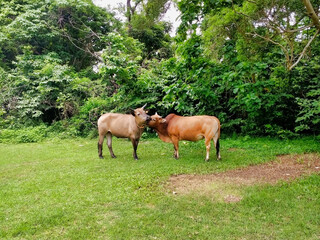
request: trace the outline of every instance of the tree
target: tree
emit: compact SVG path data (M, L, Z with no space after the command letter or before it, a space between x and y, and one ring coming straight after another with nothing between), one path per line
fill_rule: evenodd
M237 48L241 52L249 58L251 56L259 56L258 51L265 52L266 48L271 48L266 45L271 44L280 49L285 58L285 65L288 70L292 70L301 60L306 54L319 32L316 26L317 22L310 23L310 19L305 11L304 6L300 0L290 1L281 0L277 1L270 0L266 1L262 0L250 1L233 2L232 6L223 9L217 13L210 13L205 18L203 29L207 45L210 52L217 56L220 47L229 39L236 40ZM319 2L315 6L320 7ZM318 17L313 14L315 20Z
M92 73L92 67L99 57L98 53L107 46L108 42L105 36L111 32L119 29L121 25L109 12L95 6L90 0L72 1L63 1L57 0L48 2L44 1L28 0L24 1L14 0L9 2L0 0L0 70L1 74L0 83L0 111L3 116L19 119L26 124L38 123L42 121L50 123L55 120L68 118L76 114L81 103L90 93L89 88L93 85L96 75Z
M128 35L136 39L145 44L146 50L145 58L149 59L153 57L163 58L167 58L171 56L172 52L170 46L171 39L169 33L171 29L171 25L167 22L161 21L161 18L168 9L172 0L150 0L146 1L140 0L135 1L133 5L131 0L127 0L126 11L128 30Z
M144 17L146 21L143 22L144 26L149 28L157 22L158 22L162 15L163 14L167 11L170 5L170 0L138 0L134 1L134 5L133 5L131 0L127 0L126 9L126 13L128 28L128 32L130 33L132 29L132 24L134 24L133 21L138 21L134 19L137 15L144 16ZM136 10L139 9L139 11Z
M69 63L78 69L88 66L99 57L97 53L105 47L103 36L109 32L119 29L120 25L118 21L114 18L112 14L94 5L89 0L73 1L63 1L57 0L48 2L32 0L24 1L13 0L9 2L0 1L0 8L4 10L0 17L0 51L2 64L11 67L16 56L22 54L24 46L32 46L32 50L37 56L49 52L59 52L61 57L65 63Z

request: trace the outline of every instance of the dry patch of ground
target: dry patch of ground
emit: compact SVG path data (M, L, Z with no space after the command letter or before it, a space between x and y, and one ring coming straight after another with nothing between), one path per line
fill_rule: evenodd
M205 195L211 197L215 200L231 203L232 202L238 202L242 199L240 186L246 186L260 184L275 184L281 181L286 181L288 182L305 175L309 175L313 173L320 172L320 155L313 153L311 154L284 155L278 156L276 160L268 163L232 170L222 173L203 175L175 175L170 178L169 185L170 190L175 194L196 194Z

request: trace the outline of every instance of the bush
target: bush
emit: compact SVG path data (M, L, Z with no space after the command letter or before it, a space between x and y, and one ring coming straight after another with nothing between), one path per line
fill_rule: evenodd
M0 130L0 142L3 143L26 143L39 142L43 140L47 137L48 133L48 128L44 125L39 125L41 126L33 127L28 127L21 129L6 129Z
M105 99L98 97L95 98L91 98L86 101L83 106L80 107L79 114L71 119L70 125L68 127L67 125L68 131L72 131L75 135L80 136L96 135L92 132L96 132L97 126L97 121L100 116L105 113L113 110L115 106L114 105L111 98Z
M320 77L319 79L320 71L320 64L319 66L320 57L315 57L315 59L311 61L304 67L297 67L295 71L295 76L294 87L295 91L300 93L296 95L296 101L299 107L299 111L296 117L296 126L295 130L298 132L312 132L316 134L320 134Z

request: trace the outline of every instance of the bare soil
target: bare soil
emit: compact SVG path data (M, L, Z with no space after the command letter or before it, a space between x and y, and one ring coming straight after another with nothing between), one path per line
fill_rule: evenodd
M169 189L175 194L198 194L210 196L216 200L222 200L229 203L241 201L241 186L246 186L262 184L269 184L273 185L281 181L289 182L297 178L314 173L320 172L320 155L315 153L308 154L286 155L279 155L275 161L266 163L228 171L221 173L202 175L186 175L188 174L170 176L169 185Z

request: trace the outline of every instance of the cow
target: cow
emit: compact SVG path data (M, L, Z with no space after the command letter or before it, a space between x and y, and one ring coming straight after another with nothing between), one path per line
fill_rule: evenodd
M210 143L211 139L214 141L216 152L217 159L220 160L221 159L220 152L220 146L219 142L220 132L220 123L219 119L213 116L201 115L203 116L191 116L187 117L179 116L174 114L170 114L165 118L163 118L157 114L151 116L151 120L146 124L155 130L162 141L174 144L174 156L177 160L179 157L179 141L182 140L193 141L197 141L205 138L206 152L206 156L205 161L209 160Z
M105 136L107 137L107 143L111 157L116 158L115 154L113 153L112 146L112 136L115 136L119 138L128 138L131 140L133 147L133 156L135 160L139 160L136 152L137 150L139 140L143 132L147 122L151 119L150 117L144 109L146 105L131 111L131 114L109 113L103 114L98 120L98 130L99 134L98 149L98 154L100 158L103 158L102 151L102 147Z

